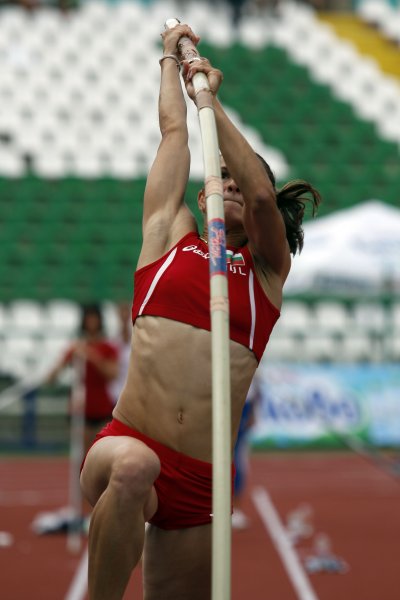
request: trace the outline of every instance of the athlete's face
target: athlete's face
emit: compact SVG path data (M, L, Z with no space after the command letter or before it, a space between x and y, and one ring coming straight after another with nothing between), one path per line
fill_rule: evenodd
M230 174L223 158L221 156L221 172L223 188L223 195L225 219L226 221L230 221L234 224L242 224L243 218L243 211L244 201L240 189Z
M84 318L83 325L83 329L86 334L93 335L99 333L101 330L101 322L98 315L93 312L88 312Z
M243 197L239 188L231 176L223 159L222 156L220 160L221 166L221 172L223 191L223 200L225 221L227 228L242 226L243 220L243 208L244 204ZM200 191L198 200L200 209L205 215L206 211L206 202L204 190Z

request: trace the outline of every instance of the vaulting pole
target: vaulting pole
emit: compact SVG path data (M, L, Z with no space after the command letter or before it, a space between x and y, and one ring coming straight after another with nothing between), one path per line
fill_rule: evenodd
M196 73L193 78L202 141L207 209L208 240L209 248L211 333L212 353L212 408L213 423L212 430L213 456L213 514L212 537L212 600L230 600L231 594L231 441L231 411L229 345L229 313L223 193L220 164L219 148L215 118L207 76L203 73ZM199 53L189 38L183 36L178 43L180 58L191 61L199 60ZM175 19L170 19L165 24L166 28L172 28L180 22Z

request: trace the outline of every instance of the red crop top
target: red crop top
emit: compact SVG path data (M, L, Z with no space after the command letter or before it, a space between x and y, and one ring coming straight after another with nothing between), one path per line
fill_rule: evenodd
M139 316L150 315L163 317L182 322L211 331L208 247L195 231L184 236L165 256L136 271L132 316L133 324ZM254 272L254 263L246 245L238 249L227 247L229 305L230 319L230 338L252 350L259 362L264 351L272 330L280 314L279 310L270 302L260 285Z

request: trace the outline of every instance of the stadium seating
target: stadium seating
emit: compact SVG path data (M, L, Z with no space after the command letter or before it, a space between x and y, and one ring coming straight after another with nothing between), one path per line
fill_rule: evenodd
M265 354L265 361L284 362L318 362L343 363L398 361L400 354L400 304L395 302L386 306L378 302L367 302L357 299L345 307L340 301L327 300L314 302L285 299L281 316L273 332ZM77 333L80 322L80 312L79 305L71 301L55 299L45 303L17 300L13 302L0 304L0 376L19 378L34 373L45 373L54 363ZM106 334L114 339L118 333L119 322L115 302L107 301L102 304Z
M146 175L159 142L156 107L159 81L159 32L167 14L178 14L183 9L173 2L142 3L124 0L110 4L92 0L67 15L48 8L29 14L18 6L0 9L0 231L3 252L0 268L0 337L10 350L8 368L19 373L7 329L18 330L19 339L39 337L46 343L62 344L73 332L77 323L77 303L93 299L108 303L107 328L114 329L113 302L132 297L132 278L141 242L141 207ZM201 52L222 69L226 78L219 97L254 147L270 161L280 183L297 176L312 181L323 195L322 215L374 197L399 205L400 82L382 73L377 62L359 54L355 47L338 36L309 6L282 0L276 17L246 15L236 35L231 29L225 3L215 5L215 17L210 23L208 2L187 2L184 9L186 19L202 36ZM360 361L371 350L370 339L385 335L389 312L378 318L379 306L373 313L324 304L320 307L294 303L285 306L279 327L283 338L271 346L271 357L291 359L319 356L332 361L341 353ZM196 111L189 105L188 115L193 168L186 198L193 209L203 170ZM395 23L397 14L382 1L367 0L358 3L358 15L374 24ZM304 332L316 330L315 338L301 345ZM20 342L22 355L28 355L29 342ZM56 327L62 314L63 331ZM398 323L394 308L392 322Z

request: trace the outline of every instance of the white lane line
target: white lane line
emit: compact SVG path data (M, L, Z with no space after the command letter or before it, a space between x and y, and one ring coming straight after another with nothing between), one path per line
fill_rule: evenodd
M265 527L269 533L285 567L299 600L318 600L318 598L313 590L299 559L291 544L277 512L266 490L261 487L256 487L252 492L252 499L261 518Z
M87 582L88 560L88 549L86 548L83 554L77 570L74 577L70 587L64 600L83 600L86 594L87 590Z

